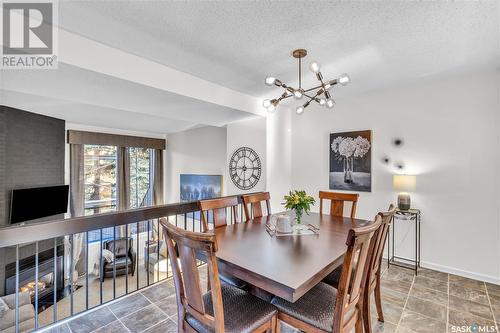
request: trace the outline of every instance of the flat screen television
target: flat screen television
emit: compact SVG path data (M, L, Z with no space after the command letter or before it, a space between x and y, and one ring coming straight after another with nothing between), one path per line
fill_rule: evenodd
M49 216L65 213L67 212L68 203L69 185L59 185L57 186L51 186L34 188L16 189L12 190L11 200L10 223L18 223Z

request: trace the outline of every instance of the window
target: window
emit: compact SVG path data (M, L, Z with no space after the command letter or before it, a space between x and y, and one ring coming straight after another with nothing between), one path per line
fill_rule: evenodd
M151 150L146 148L134 148L129 148L130 164L130 208L138 208L152 205L152 189L150 186L151 182L150 175L150 162ZM148 232L148 224L144 221L138 224L139 229L137 232L137 224L130 225L130 233L133 235L137 233Z
M117 210L117 205L116 193L117 189L117 147L113 146L97 145L84 145L84 180L85 190L84 201L85 215L90 215L104 213ZM138 208L152 205L152 190L150 187L150 162L151 150L144 148L128 148L130 161L130 208ZM88 243L100 241L100 230L89 232ZM103 230L103 241L109 239L113 239L113 228L107 228ZM143 232L147 231L147 223L139 223L139 232ZM137 234L136 224L130 224L130 234Z
M85 211L85 215L92 215L116 210L117 156L117 148L113 146L89 145L84 145L84 161Z
M92 145L84 145L84 187L85 191L84 198L84 203L85 215L90 215L108 212L116 210L116 194L117 172L117 147L112 146ZM88 232L88 243L100 241L100 231L97 230ZM103 230L103 240L110 239L113 237L113 228L107 228Z
M129 148L130 162L130 208L136 208L143 207L152 205L152 189L150 189L150 159L151 153L150 149L142 148Z

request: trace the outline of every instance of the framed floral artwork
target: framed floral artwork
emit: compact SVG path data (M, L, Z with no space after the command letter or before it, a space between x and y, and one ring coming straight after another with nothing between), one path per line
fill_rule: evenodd
M372 134L372 130L359 131L336 133L330 133L329 155L330 157L329 176L329 188L336 190L358 191L371 192L371 160Z

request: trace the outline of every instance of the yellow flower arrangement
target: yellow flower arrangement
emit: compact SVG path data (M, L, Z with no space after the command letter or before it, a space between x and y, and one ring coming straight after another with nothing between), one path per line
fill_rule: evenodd
M315 204L315 199L302 190L297 190L293 191L289 191L289 195L285 195L284 198L285 202L284 203L285 209L290 210L294 210L296 214L296 220L298 224L300 224L303 213L309 214L311 206Z

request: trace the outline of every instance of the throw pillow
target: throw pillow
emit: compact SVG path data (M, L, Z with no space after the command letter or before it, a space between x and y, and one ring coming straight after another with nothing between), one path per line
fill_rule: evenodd
M5 312L11 309L9 307L2 298L0 298L0 315L1 315Z
M165 257L163 258L167 258L167 246L165 240L163 240L162 242L161 240L159 252L160 256Z
M113 252L110 251L106 249L103 249L102 251L102 255L106 262L109 263L113 262L114 258Z

